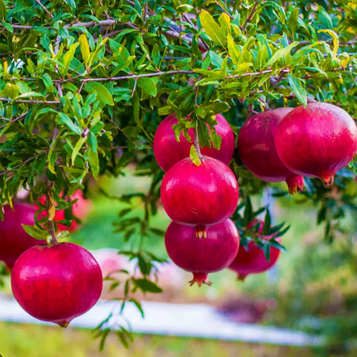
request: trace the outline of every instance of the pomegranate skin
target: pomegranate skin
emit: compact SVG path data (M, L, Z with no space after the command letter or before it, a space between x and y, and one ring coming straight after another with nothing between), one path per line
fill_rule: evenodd
M287 114L293 110L293 108L279 108L272 110L266 111L255 115L248 119L240 131L238 138L238 149L239 155L245 167L255 176L263 181L272 182L277 182L286 181L290 195L304 190L304 182L303 177L297 175L285 167L279 158L275 148L274 138L280 123Z
M320 178L326 187L332 186L335 173L346 166L355 157L357 150L357 130L355 122L343 109L328 103L324 103L314 102L307 105L307 107L299 106L292 111L283 119L278 128L275 138L275 144L278 155L285 166L292 171L299 175Z
M248 243L248 250L244 247L240 248L237 255L233 261L228 268L234 271L238 274L238 280L244 280L250 274L257 274L262 273L268 270L275 265L280 255L280 250L274 247L270 247L270 260L268 261L265 256L263 250L258 247L253 241ZM250 228L259 222L256 220L248 224L248 228ZM260 222L259 233L262 233L264 224L264 222ZM268 239L272 239L272 236L265 236L264 238ZM280 242L279 237L276 241Z
M101 269L92 255L85 249L73 243L62 243L51 247L45 245L35 246L23 253L16 262L12 272L11 279L12 290L15 298L25 311L37 319L55 323L63 327L67 327L71 320L83 314L94 306L101 294L103 282Z
M216 272L225 269L233 260L237 254L239 247L239 233L234 223L229 219L222 223L211 226L207 229L207 237L201 239L197 238L195 228L183 225L173 222L169 225L165 235L165 244L167 252L172 261L181 268L185 270L193 273L193 278L190 282L190 286L196 283L200 286L203 284L211 285L207 278L208 273Z
M22 203L14 203L14 212L8 205L4 207L4 221L0 221L0 260L5 262L6 266L11 269L20 255L28 249L39 244L45 244L46 241L37 240L26 233L21 224L28 225L34 225L34 219L36 208L30 205Z
M230 217L233 213L237 205L239 194L238 183L232 171L222 162L213 158L203 156L201 160L201 165L197 166L192 162L191 158L186 158L175 165L165 174L161 187L161 199L166 212L171 219L176 222L182 224L201 227L203 232L208 225L221 223Z
M153 149L155 157L160 167L166 172L175 164L183 159L189 157L191 145L193 144L194 134L194 130L189 128L188 133L191 138L192 142L188 142L186 138L181 133L180 138L180 142L177 142L172 126L178 123L177 117L173 114L163 120L158 127L154 138ZM217 122L216 129L216 133L222 137L222 142L220 150L214 149L212 144L211 148L206 147L201 149L202 155L210 156L227 164L232 160L235 145L235 141L233 132L229 124L222 115L218 114L216 117Z

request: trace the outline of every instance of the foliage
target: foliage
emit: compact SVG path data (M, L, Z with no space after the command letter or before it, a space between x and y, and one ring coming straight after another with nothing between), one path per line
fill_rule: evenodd
M247 115L271 107L305 105L310 98L336 104L352 114L357 108L355 80L356 73L355 38L357 19L355 1L320 1L313 3L302 1L243 0L224 2L220 0L145 1L81 0L0 0L0 77L0 138L0 205L10 204L20 187L27 189L34 201L47 194L46 205L38 204L40 210L47 210L50 214L37 220L34 228L25 227L29 233L38 238L56 239L56 223L52 221L54 205L67 211L65 224L70 225L72 219L70 195L78 188L87 191L91 179L104 175L121 176L125 167L134 162L137 176L151 176L152 183L148 192L116 198L128 205L119 214L118 231L124 232L126 241L140 235L140 241L127 255L136 259L145 283L132 276L126 280L144 291L161 290L150 278L155 266L152 262L160 260L142 248L142 242L151 234L162 236L163 232L151 226L151 219L158 211L159 188L163 175L152 153L153 137L161 117L175 112L180 120L175 129L177 135L193 126L197 127L201 146L220 146L220 141L214 130L215 114L224 113L237 134ZM325 189L318 180L306 179L307 191L298 198L301 203L312 202L318 207L317 223L325 223L325 240L331 242L338 231L343 231L339 223L348 211L356 211L355 192L350 185L357 167L352 163L349 168L339 171L333 189ZM255 235L257 228L248 230L247 226L255 215L266 211L264 233L282 235L287 229L282 225L270 228L270 215L265 207L254 212L248 196L261 193L268 185L251 177L236 154L230 165L239 179L242 202L234 216L242 237L256 240L268 255L268 244L280 245L276 240L266 242ZM136 205L144 206L144 216L127 215ZM287 193L274 186L273 196L283 196ZM115 199L115 193L102 193ZM191 121L184 120L190 114Z

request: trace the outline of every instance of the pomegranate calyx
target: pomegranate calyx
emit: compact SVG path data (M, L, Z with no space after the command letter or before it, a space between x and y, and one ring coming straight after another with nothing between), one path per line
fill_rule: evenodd
M58 323L59 326L65 329L66 328L67 328L70 323L70 321L68 322Z
M288 185L288 190L290 195L295 195L293 194L299 193L305 190L304 181L304 180L303 176L291 176L286 179L287 187Z
M202 284L206 284L206 285L210 286L213 284L208 280L207 275L208 274L198 273L193 273L193 279L190 281L189 282L190 286L193 286L196 282L199 287L203 286L202 285Z
M332 186L334 182L334 173L330 174L332 175L326 176L327 177L322 176L321 179L325 187L328 188Z
M238 274L237 276L237 280L243 282L244 282L247 276L248 275L244 275Z
M207 238L207 231L205 225L197 225L196 228L196 234L197 238L202 239L202 238L205 239Z

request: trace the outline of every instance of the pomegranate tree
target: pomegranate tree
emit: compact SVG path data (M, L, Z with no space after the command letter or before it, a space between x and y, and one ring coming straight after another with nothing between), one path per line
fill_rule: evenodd
M270 257L269 262L267 259L262 249L257 246L253 241L250 241L247 247L240 247L238 253L231 264L230 263L229 269L234 270L238 275L238 280L243 280L250 274L258 274L264 272L268 270L275 265L280 255L280 250L274 247L270 247ZM260 223L259 232L258 236L262 239L267 240L272 239L274 235L272 236L262 236L264 222L254 221L248 225L248 229L259 223ZM276 241L280 242L279 237Z
M31 205L22 203L14 203L14 209L13 211L9 205L3 207L4 213L4 220L0 222L0 260L4 262L8 268L12 268L20 255L28 249L34 246L46 242L44 241L40 241L27 234L21 225L33 225L36 208Z
M33 247L22 254L15 264L11 276L11 283L14 296L23 309L37 319L55 323L66 328L70 322L93 307L100 297L102 289L102 275L100 267L92 255L85 249L73 243L61 243L53 246L41 245Z
M157 128L154 139L153 148L155 157L159 165L164 171L168 171L172 166L181 160L189 157L192 143L187 141L183 134L180 135L179 142L176 140L174 131L172 126L178 123L175 113L164 119ZM226 164L228 164L232 158L235 145L235 141L233 132L229 124L222 115L219 114L215 116L217 123L215 127L217 135L220 135L222 140L220 150L215 149L211 143L211 148L205 147L201 149L202 154L219 160ZM194 138L194 129L189 129L188 134L191 138L191 142Z
M225 164L218 160L202 155L201 162L198 166L189 158L182 160L172 167L166 174L163 180L161 188L161 196L163 205L169 217L174 221L178 223L197 227L198 232L205 232L205 228L213 224L217 224L223 222L231 216L237 206L239 193L237 181L233 173Z
M304 182L303 177L294 173L285 167L279 158L276 151L274 140L279 124L287 114L293 110L293 108L277 108L279 109L270 110L257 114L248 119L240 131L238 139L238 149L240 158L247 169L255 176L263 181L272 182L279 182L284 181L287 183L290 195L304 190Z
M332 185L337 171L343 168L352 161L357 151L357 129L354 121L347 112L337 106L327 103L314 102L307 104L306 108L299 106L285 116L278 128L275 138L275 144L278 155L281 160L286 167L298 175L320 178L327 187Z
M203 284L211 285L207 278L208 274L222 270L230 265L237 253L239 246L239 236L238 231L234 223L229 219L222 223L210 226L207 230L206 238L197 239L195 229L189 226L180 224L173 222L169 225L165 235L165 244L168 255L176 265L185 270L193 273L193 278L190 282L190 286L196 283L200 286Z

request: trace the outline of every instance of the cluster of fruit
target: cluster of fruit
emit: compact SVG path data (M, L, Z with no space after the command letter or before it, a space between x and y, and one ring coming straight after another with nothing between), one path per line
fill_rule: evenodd
M64 243L48 246L45 240L38 240L33 238L24 231L22 225L34 225L34 217L38 207L23 203L14 203L14 211L8 206L4 207L4 221L0 221L0 258L11 272L11 283L14 296L21 306L31 315L40 320L54 322L65 328L72 319L81 315L93 307L101 295L103 281L100 267L92 255L85 249L73 243ZM75 216L84 218L90 205L89 201L84 199L80 192L76 192L72 198L77 200L72 209ZM77 228L77 223L73 221L70 227L58 223L59 231L67 230L72 231ZM55 213L54 221L60 221L65 220L64 210L60 210ZM39 202L44 203L46 198L42 198Z
M191 144L181 133L180 141L176 140L173 126L179 123L174 114L164 119L157 129L154 140L154 153L159 166L166 172L161 189L161 197L164 208L172 221L165 234L165 242L168 255L176 265L194 274L190 285L197 282L199 286L210 283L207 278L208 273L219 271L228 267L236 271L241 279L252 273L259 273L265 271L275 264L280 253L276 248L270 247L270 261L266 260L263 252L252 241L248 245L248 249L239 248L239 234L234 224L229 218L237 206L239 193L237 181L233 173L227 166L232 158L235 144L232 130L222 115L216 115L216 133L222 137L221 150L195 147L201 162L196 163L190 158ZM238 153L245 167L256 177L267 182L277 182L286 181L290 194L302 191L304 187L304 176L320 178L327 187L332 185L336 172L344 167L352 161L357 151L357 130L354 120L341 108L327 103L311 102L306 107L288 108L281 108L260 113L248 119L240 131L238 139ZM258 233L259 238L270 239L273 237L262 237L262 225ZM194 132L192 128L188 132L192 142L194 138ZM248 228L260 223L252 222Z

